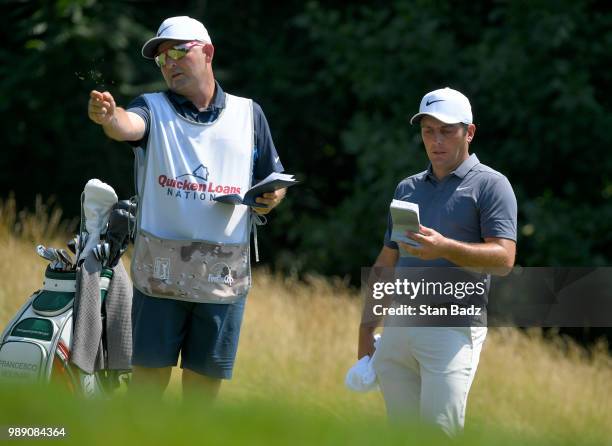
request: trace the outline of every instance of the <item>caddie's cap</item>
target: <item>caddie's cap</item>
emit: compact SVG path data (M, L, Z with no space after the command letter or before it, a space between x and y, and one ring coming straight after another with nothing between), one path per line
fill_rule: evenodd
M142 49L142 56L147 59L152 59L156 56L157 48L162 42L170 40L187 41L193 41L195 40L208 43L212 43L208 32L202 23L197 20L187 16L178 16L165 19L159 27L156 37L149 39L144 45Z
M470 103L467 97L458 91L447 87L445 88L436 90L428 93L422 98L418 113L413 116L410 121L411 124L418 123L423 116L428 115L433 117L447 124L454 124L458 123L471 124L473 121L473 117Z

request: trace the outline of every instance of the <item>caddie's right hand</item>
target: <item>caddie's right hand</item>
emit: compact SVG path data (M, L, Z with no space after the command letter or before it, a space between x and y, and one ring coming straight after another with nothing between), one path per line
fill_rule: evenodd
M110 124L113 119L115 114L116 106L113 96L108 91L100 92L93 90L90 94L90 98L88 104L88 115L91 120L97 124L104 126Z

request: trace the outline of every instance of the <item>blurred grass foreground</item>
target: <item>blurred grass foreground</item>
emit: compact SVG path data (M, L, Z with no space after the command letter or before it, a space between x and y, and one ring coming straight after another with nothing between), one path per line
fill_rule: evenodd
M383 400L379 393L357 394L344 389L344 375L355 359L357 326L360 310L358 294L339 281L313 276L300 281L258 270L254 272L254 286L248 300L233 379L223 384L218 402L209 408L192 401L181 403L179 374L176 370L163 402L150 401L145 397L128 397L122 393L107 401L76 398L49 387L10 388L0 386L0 439L7 439L7 427L65 427L66 441L76 444L180 444L187 443L253 445L302 445L445 444L449 441L435 430L406 421L406 426L390 427L386 424ZM490 329L469 399L465 434L454 443L461 445L510 444L612 444L612 361L603 345L587 351L571 343L543 337L539 332L524 332L514 329ZM39 202L33 212L18 212L13 199L0 202L0 247L4 255L0 259L0 329L4 327L29 295L41 286L45 264L35 253L36 243L63 248L76 222L63 222L59 211Z

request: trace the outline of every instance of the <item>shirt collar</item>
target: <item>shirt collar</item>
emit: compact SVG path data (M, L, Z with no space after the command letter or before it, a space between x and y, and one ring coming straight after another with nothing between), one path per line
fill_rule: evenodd
M221 87L219 83L215 79L215 89L212 100L206 110L219 110L225 108L225 94ZM195 108L195 107L191 101L185 97L171 90L167 91L168 96L174 100L178 105L184 106L190 104Z
M455 170L450 172L450 174L453 174L459 178L463 179L471 169L475 166L480 163L476 155L477 154L471 154L468 158L461 163ZM434 175L431 163L429 163L426 173L426 177L429 179L437 182L438 181Z
M433 164L429 163L426 173L425 179L429 179L431 181L437 182L437 178L435 176L433 172L432 165Z
M471 154L468 159L464 161L453 171L450 173L462 179L463 179L471 169L479 163L479 161L476 154Z

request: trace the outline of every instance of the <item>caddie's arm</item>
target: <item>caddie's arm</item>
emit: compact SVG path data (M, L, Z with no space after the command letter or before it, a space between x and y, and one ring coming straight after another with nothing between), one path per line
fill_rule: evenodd
M93 122L102 126L105 133L109 138L119 141L137 141L143 138L145 131L145 123L143 119L135 113L129 112L122 108L117 106L112 95L108 91L100 92L93 90L90 94L88 105L88 116Z
M273 192L269 192L262 194L262 196L256 198L255 202L263 204L267 206L266 208L253 206L253 210L257 213L261 215L267 214L281 202L284 198L286 194L286 188L278 189Z
M398 250L383 246L374 264L368 280L368 290L365 294L365 298L359 330L358 339L358 359L369 354L371 358L375 350L373 334L375 330L380 324L383 317L374 315L373 307L376 303L388 308L389 297L384 297L380 300L374 301L370 291L374 283L380 279L375 268L391 268L395 267L399 258L399 254Z

